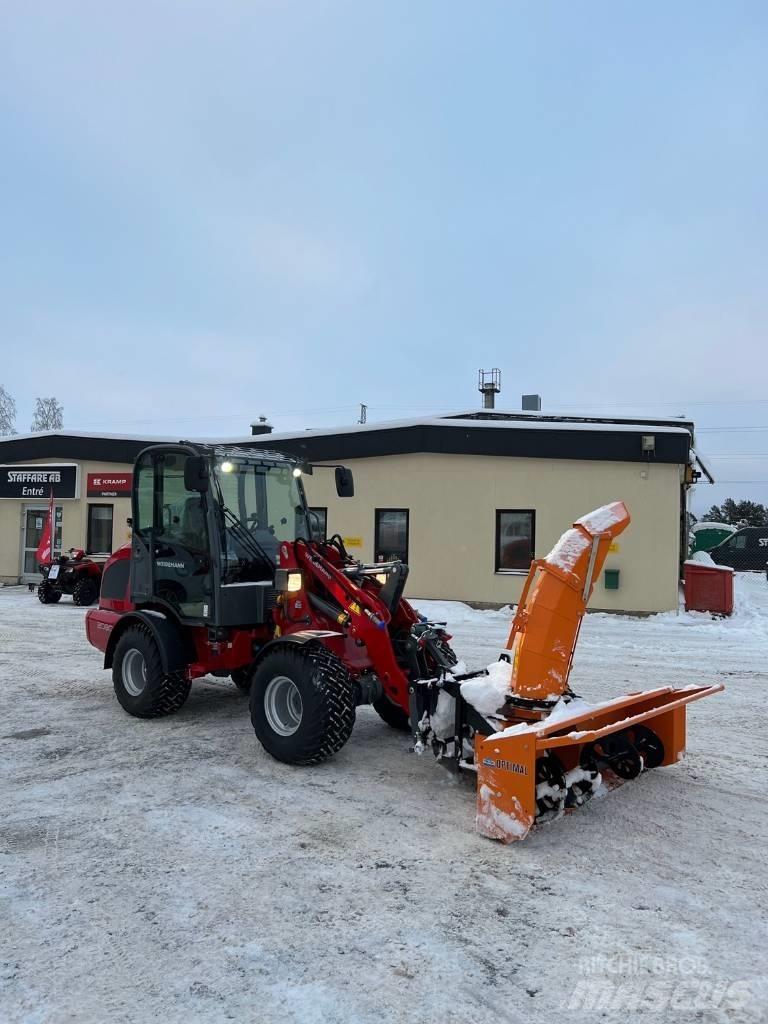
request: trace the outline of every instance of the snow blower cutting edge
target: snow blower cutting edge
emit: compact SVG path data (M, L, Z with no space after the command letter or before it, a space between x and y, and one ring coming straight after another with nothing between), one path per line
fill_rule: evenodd
M477 830L486 836L508 842L524 838L537 821L552 819L585 803L603 782L611 789L649 769L678 762L686 749L686 704L725 689L721 684L674 689L669 686L631 694L591 706L571 691L568 682L581 621L612 542L626 527L631 519L624 503L614 502L581 518L566 532L546 558L532 562L501 661L485 672L417 682L411 689L411 720L419 723L416 733L417 749L429 742L435 753L451 770L477 772Z

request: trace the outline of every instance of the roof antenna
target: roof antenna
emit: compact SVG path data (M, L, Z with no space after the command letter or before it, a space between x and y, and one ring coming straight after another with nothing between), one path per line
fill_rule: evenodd
M367 405L363 403L360 403L360 414L358 422L361 425L366 424L367 420Z

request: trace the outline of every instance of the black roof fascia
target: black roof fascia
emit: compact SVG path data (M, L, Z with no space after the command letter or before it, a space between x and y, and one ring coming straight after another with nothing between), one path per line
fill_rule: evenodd
M42 435L38 437L8 438L0 439L0 463L23 462L39 459L56 459L80 461L97 461L132 464L139 452L155 443L151 439L137 440L102 437L85 437L74 435Z
M691 441L689 433L655 433L655 451L649 455L641 450L641 436L649 431L638 430L535 429L472 426L468 428L435 424L422 424L377 430L373 429L284 439L257 435L252 443L239 441L236 447L248 450L266 449L309 461L324 461L420 453L527 457L531 458L688 464ZM42 435L38 437L0 439L0 463L23 462L38 459L64 459L132 464L140 451L160 441L66 435Z
M642 452L641 437L649 431L569 429L482 428L474 426L465 430L457 426L417 425L396 428L282 439L265 439L264 444L275 450L289 452L306 461L338 460L393 455L421 453L527 457L553 459L667 463L684 465L688 463L692 436L686 433L655 433L655 452Z

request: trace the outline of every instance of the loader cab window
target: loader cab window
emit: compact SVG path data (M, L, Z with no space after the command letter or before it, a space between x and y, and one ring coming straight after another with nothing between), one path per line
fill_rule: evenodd
M226 582L271 579L277 562L280 541L309 537L309 526L301 483L293 475L291 466L262 466L225 460L217 467L216 478L223 504L221 521L223 558L225 565L224 576Z
M310 525L312 534L312 539L318 541L324 541L327 537L327 515L328 511L327 507L319 507L315 506L309 508Z
M211 564L206 517L205 499L199 492L186 490L184 482L185 453L181 452L148 453L137 467L134 507L134 527L140 544L145 545L151 570L150 593L173 607L183 618L200 619L208 618L211 613Z

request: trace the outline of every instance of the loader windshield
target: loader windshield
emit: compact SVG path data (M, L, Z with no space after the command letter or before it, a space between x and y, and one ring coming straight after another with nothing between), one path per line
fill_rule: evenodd
M224 560L229 567L240 565L260 566L263 574L265 569L271 572L277 562L280 542L309 537L309 526L303 490L299 479L295 478L292 465L267 466L224 460L215 467L215 475L222 506L221 525Z

